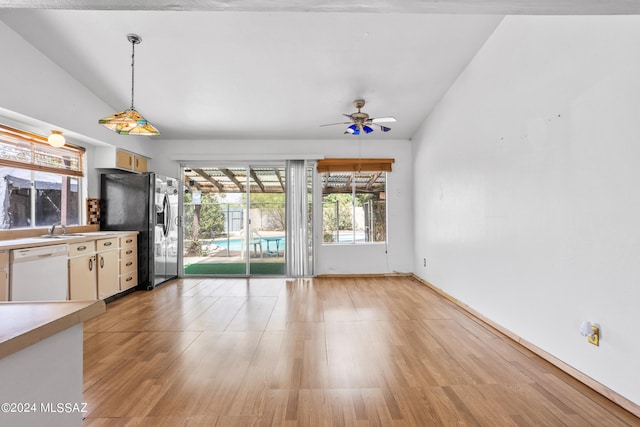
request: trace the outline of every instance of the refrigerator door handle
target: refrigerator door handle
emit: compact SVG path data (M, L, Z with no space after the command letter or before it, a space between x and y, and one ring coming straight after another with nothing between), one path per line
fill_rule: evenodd
M171 213L170 206L167 195L165 193L163 201L163 209L165 214L163 217L164 221L163 224L163 231L164 237L167 237L168 235L169 230L170 218Z

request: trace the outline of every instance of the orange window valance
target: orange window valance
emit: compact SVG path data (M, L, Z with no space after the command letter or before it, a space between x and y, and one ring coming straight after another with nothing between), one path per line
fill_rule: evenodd
M53 147L49 145L45 137L0 124L0 166L46 172L81 177L83 176L83 161L84 148L66 144L62 147Z
M326 158L317 161L317 170L319 173L330 172L392 172L392 164L396 161L392 158Z

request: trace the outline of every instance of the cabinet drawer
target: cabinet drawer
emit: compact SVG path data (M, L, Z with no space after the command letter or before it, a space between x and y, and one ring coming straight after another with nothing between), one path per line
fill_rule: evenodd
M125 236L120 238L119 246L122 248L133 246L137 246L137 236L135 235L128 235L130 236Z
M90 253L95 252L95 241L85 241L87 242L72 243L68 244L69 248L68 256L71 257L89 254Z
M120 251L120 258L122 259L130 257L136 257L137 255L137 247L135 246L131 246L129 247L121 248Z
M134 256L126 258L120 260L120 274L123 275L127 274L133 271L137 270L137 258Z
M120 290L123 291L128 289L137 285L137 271L133 271L128 274L120 276Z
M97 251L100 251L112 249L117 249L118 245L118 238L110 238L108 239L101 239L96 241Z

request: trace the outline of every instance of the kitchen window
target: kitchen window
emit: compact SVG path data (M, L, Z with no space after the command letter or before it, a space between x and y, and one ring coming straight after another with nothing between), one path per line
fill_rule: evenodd
M5 126L0 124L0 229L47 227L53 224L79 225L81 220L81 191L84 149L68 145L58 148L48 145L47 138Z
M363 244L368 243L385 242L387 237L386 232L386 214L387 210L386 189L387 172L390 172L393 159L323 159L318 162L317 170L320 174L322 191L322 214L323 244L337 243Z

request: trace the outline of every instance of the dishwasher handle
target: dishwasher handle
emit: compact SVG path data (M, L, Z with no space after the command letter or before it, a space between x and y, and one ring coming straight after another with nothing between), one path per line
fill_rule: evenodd
M55 245L51 245L39 247L16 249L11 250L11 262L13 263L26 262L46 258L63 256L66 257L68 252L68 248L66 244L59 244Z

